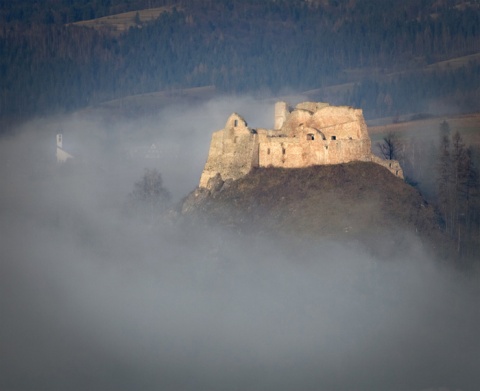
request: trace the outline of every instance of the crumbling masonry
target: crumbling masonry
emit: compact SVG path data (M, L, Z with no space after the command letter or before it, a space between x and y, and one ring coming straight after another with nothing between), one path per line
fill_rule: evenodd
M300 103L293 109L284 102L277 102L275 106L275 125L273 130L265 129L251 129L240 115L234 113L228 119L224 128L213 134L207 161L200 180L199 187L212 188L219 175L223 181L239 179L245 175L254 167L269 167L299 168L315 165L340 164L355 161L370 161L384 166L396 176L403 178L403 172L398 162L394 160L384 160L371 153L371 142L363 115L362 110L344 106L331 106L327 103L306 102Z

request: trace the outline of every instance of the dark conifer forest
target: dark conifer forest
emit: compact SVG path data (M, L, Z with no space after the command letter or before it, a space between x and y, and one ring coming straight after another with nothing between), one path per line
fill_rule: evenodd
M430 111L437 103L461 112L480 110L480 61L477 55L480 51L480 4L475 1L445 0L358 0L266 0L261 2L250 0L173 1L169 0L28 0L10 1L2 0L0 15L0 116L17 118L54 112L63 112L131 95L213 85L217 91L236 94L245 92L271 96L293 91L298 92L318 90L316 98L363 108L367 119ZM166 10L156 20L144 21L137 17L133 26L120 33L75 23L120 13L165 6ZM457 58L456 62L441 63Z

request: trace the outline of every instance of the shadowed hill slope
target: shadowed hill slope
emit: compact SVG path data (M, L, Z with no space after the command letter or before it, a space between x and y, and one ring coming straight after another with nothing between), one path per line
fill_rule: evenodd
M226 226L242 232L271 234L295 240L331 239L338 241L359 241L379 255L386 256L407 246L410 239L415 237L439 255L447 256L450 251L450 245L440 229L435 211L414 188L394 176L386 169L373 163L356 162L347 164L320 166L298 169L264 168L254 169L246 176L238 180L224 183L218 183L214 191L199 188L189 195L183 205L183 215Z

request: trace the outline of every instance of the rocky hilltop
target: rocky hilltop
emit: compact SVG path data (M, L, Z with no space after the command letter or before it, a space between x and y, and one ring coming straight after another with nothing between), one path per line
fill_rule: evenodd
M287 169L271 167L267 168L255 168L240 179L223 181L218 175L209 189L199 187L186 198L182 210L183 215L205 223L218 224L243 233L276 235L295 240L315 240L326 238L338 241L353 241L363 243L373 251L385 256L392 251L400 251L407 247L410 239L416 238L442 256L447 256L450 246L439 226L437 216L433 207L427 204L418 191L380 165L370 162L353 162L344 164Z
M285 102L278 102L275 107L274 129L251 129L242 117L235 113L229 117L224 128L213 134L208 158L197 189L188 196L182 206L182 215L209 223L222 225L244 233L273 235L301 241L323 238L344 241L360 241L373 250L383 254L408 247L410 240L426 244L441 254L448 254L450 246L440 228L435 210L425 201L417 190L404 182L402 169L397 161L380 159L371 153L371 142L361 110L346 106L336 107L326 103L304 102L291 109Z

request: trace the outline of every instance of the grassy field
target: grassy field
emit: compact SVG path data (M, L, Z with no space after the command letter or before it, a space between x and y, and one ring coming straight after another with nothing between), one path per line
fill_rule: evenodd
M471 61L476 62L480 62L480 52L475 54L469 55L455 58L444 61L442 61L428 65L425 69L430 71L439 70L443 70L454 69L462 67L466 65Z
M173 9L174 6L165 6L163 7L153 8L117 14L95 19L73 23L75 25L84 26L96 29L99 29L111 32L113 34L119 34L127 30L131 27L137 26L138 22L143 23L157 19L162 13L169 12ZM137 18L137 12L138 14L138 21Z
M459 131L463 138L466 144L475 145L480 146L480 113L472 113L463 115L439 117L433 117L420 120L386 124L384 125L372 125L368 127L372 142L379 141L385 135L390 132L396 133L399 138L405 138L414 135L427 138L431 137L437 134L441 123L446 120L449 124L452 132Z

